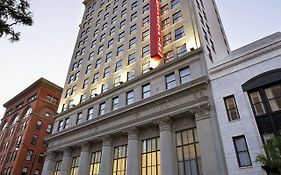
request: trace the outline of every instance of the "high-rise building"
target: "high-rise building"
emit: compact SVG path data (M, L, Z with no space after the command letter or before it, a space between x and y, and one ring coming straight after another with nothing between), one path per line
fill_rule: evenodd
M44 161L44 154L46 150L46 146L44 143L44 136L51 134L54 122L54 115L57 114L57 110L62 91L62 88L54 84L43 78L41 78L4 104L6 111L1 121L0 128L0 174L7 175L33 174L40 175L42 170Z
M111 174L146 175L150 174L159 175L192 174L197 175L202 174L227 174L218 129L207 72L207 68L224 57L229 53L229 48L216 5L215 0L140 0L85 0L85 11L69 68L61 100L52 135L46 138L48 145L48 152L44 167L43 174L62 174L81 175L96 174L107 175Z
M234 51L230 54L222 61L215 64L209 69L209 73L213 91L214 99L219 125L228 171L230 175L261 175L266 174L259 163L255 161L258 154L264 154L263 147L263 143L265 143L274 136L280 136L281 132L281 41L281 33L278 32L240 48Z

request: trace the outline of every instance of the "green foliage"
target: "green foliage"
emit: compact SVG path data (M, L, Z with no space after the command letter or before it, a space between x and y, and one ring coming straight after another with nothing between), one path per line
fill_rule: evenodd
M267 167L268 170L269 168L270 173L268 174L273 175L281 174L281 137L276 137L268 141L268 143L264 144L264 149L266 153L266 155L259 155L256 157L256 161L261 163L263 165L261 166Z
M13 27L18 25L22 25L31 26L33 23L32 17L32 13L29 11L30 5L28 1L26 0L0 0L0 39L4 34L8 37L10 42L18 41L20 38L20 32L16 32Z

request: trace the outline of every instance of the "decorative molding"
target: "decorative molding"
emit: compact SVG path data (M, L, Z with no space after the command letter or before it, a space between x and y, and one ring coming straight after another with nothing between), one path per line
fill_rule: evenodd
M139 131L139 129L135 126L128 128L127 131L128 136L128 140L133 139L138 139Z
M107 146L111 146L112 144L112 137L110 135L107 135L100 137L102 139L102 143L103 147Z
M211 108L210 107L210 103L203 103L205 104L201 104L197 106L191 108L190 111L192 113L195 115L195 120L197 121L205 119L210 117L210 112Z

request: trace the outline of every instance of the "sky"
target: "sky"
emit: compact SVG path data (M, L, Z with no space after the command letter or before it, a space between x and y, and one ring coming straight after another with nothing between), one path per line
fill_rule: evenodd
M5 37L0 38L0 119L4 115L5 109L2 105L41 77L43 77L63 87L74 47L83 13L84 7L81 0L31 0L31 10L33 14L34 23L32 27L21 26L18 28L21 33L21 41L14 43L9 43ZM236 49L249 43L281 30L281 15L280 10L281 4L281 0L216 0L224 27L232 50Z

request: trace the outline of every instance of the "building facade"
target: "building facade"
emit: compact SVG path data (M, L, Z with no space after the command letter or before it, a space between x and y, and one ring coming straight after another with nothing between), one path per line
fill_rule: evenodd
M46 146L44 143L44 136L51 134L54 122L54 116L57 110L62 91L62 88L50 82L45 79L41 78L3 105L7 109L1 121L0 128L1 128L0 135L0 174L7 175L32 174L40 175L42 170L44 161L44 154L46 150Z
M211 83L213 91L214 99L225 156L228 172L232 175L261 175L266 174L259 164L255 162L257 155L263 153L262 144L274 135L280 135L281 123L281 33L278 32L234 51L222 61L216 64L209 70Z
M207 71L210 66L224 57L230 52L215 2L211 0L133 0L85 0L85 11L72 58L70 64L61 100L52 135L47 137L48 151L43 171L44 175L60 174L83 175L108 175L112 174L143 175L209 174L227 174L221 143Z

